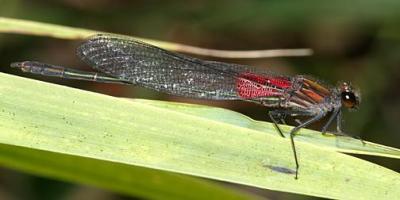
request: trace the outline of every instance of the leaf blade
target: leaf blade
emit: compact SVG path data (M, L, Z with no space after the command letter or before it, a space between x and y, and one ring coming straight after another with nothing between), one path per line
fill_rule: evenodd
M368 162L302 141L296 139L296 145L299 153L300 165L299 180L295 180L292 175L276 169L293 169L293 158L288 140L277 136L273 127L267 123L262 131L215 120L206 117L181 112L177 109L169 109L69 88L21 78L0 74L0 108L1 106L0 118L2 122L0 139L1 143L26 147L132 165L152 168L209 178L274 190L298 193L329 198L358 198L371 199L379 197L389 198L399 196L400 178L398 173ZM304 129L300 134L313 134L308 130Z

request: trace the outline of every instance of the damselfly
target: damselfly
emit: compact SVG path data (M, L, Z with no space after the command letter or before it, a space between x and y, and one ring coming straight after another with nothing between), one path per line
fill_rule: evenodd
M298 130L319 120L329 113L331 114L327 122L321 130L324 134L329 126L336 118L337 130L341 134L341 108L357 109L360 101L359 93L354 90L349 83L343 82L336 87L332 87L310 77L299 75L293 77L277 75L270 72L243 65L203 60L176 53L170 52L148 44L125 37L106 34L100 34L92 37L78 46L77 53L80 59L100 72L87 72L38 62L30 61L12 63L11 66L19 68L23 71L41 75L101 82L137 85L174 95L195 98L218 100L242 100L257 103L270 108L269 116L275 125L280 135L285 137L278 125L287 116L296 117L307 117L305 121L298 121L298 125L290 131L290 139L296 166L296 179L298 174L299 163L293 138Z

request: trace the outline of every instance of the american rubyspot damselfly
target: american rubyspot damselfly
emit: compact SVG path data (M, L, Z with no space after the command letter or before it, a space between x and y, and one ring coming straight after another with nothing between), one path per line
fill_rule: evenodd
M138 85L158 91L185 97L220 100L242 100L257 103L270 108L269 115L280 135L285 137L278 125L286 116L297 117L306 117L306 121L300 122L289 133L296 166L295 177L297 179L299 165L294 140L295 133L301 128L305 127L321 119L329 113L331 114L327 122L322 129L322 133L326 132L329 125L336 119L338 134L341 134L341 108L357 109L360 100L359 93L354 90L349 83L343 82L336 87L332 87L308 76L298 75L293 77L277 75L270 72L243 65L203 60L176 53L170 52L148 44L125 37L106 34L101 34L90 38L78 47L77 52L80 59L100 72L87 72L33 61L29 61L12 63L11 66L19 68L25 72L71 79L76 79L100 82Z

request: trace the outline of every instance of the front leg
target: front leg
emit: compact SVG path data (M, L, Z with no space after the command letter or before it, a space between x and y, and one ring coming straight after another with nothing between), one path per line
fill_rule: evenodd
M337 114L336 119L337 121L336 125L337 123L337 133L336 131L335 135L342 136L350 137L360 140L363 145L365 145L366 144L362 138L358 136L352 136L347 134L342 131L342 111L340 110ZM324 135L324 132L323 133Z
M341 134L343 132L342 129L342 111L339 111L339 112L336 119L337 119L337 132Z
M343 132L341 130L341 111L339 107L337 108L335 108L332 113L330 118L329 118L327 122L323 127L321 131L324 136L326 134L327 130L330 125L335 119L336 117L337 121L337 129L339 133Z

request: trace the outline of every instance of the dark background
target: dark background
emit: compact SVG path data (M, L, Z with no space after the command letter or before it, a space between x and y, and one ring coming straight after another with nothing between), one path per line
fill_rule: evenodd
M217 59L226 62L232 62L267 68L285 75L305 74L317 77L333 85L342 80L348 80L361 89L362 101L358 112L344 112L344 129L347 133L360 136L366 140L399 148L400 91L400 0L313 1L309 0L301 1L278 0L262 1L251 0L245 1L236 0L208 1L178 1L78 0L57 0L53 1L35 0L2 0L0 8L0 16L11 17L124 34L218 49L243 50L252 49L301 48L307 47L314 49L315 55L308 57L255 59ZM223 107L238 111L256 119L268 120L267 110L251 103L203 101L179 98L136 87L132 87L47 78L21 73L17 70L8 68L9 63L16 61L33 60L74 67L85 70L91 70L75 56L75 49L80 42L41 37L7 34L0 34L0 71L47 81L111 95L133 98L143 98L198 103ZM32 176L6 169L0 169L0 199L131 199L101 190ZM246 190L275 199L297 199L306 197L244 187ZM364 158L399 172L400 164L399 160L362 156ZM317 129L323 122L311 127Z

